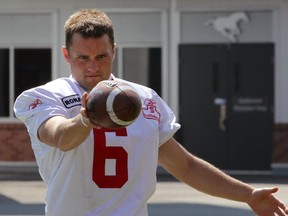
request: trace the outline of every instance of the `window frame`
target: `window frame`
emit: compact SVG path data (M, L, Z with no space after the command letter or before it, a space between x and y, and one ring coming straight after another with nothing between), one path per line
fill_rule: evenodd
M14 83L15 75L14 60L15 62L15 49L51 49L51 76L52 80L58 78L57 67L58 69L59 58L61 47L59 49L59 25L60 27L59 20L59 12L54 10L25 10L21 10L9 11L0 10L0 14L14 15L23 14L29 15L40 14L46 14L50 15L51 23L51 34L52 36L49 42L42 42L32 41L28 43L0 43L0 49L9 49L9 108L9 116L6 117L0 116L0 123L19 123L19 120L15 117L13 108L15 95L14 89L15 87Z
M102 9L109 14L118 13L130 14L128 13L143 13L147 14L152 13L159 13L161 17L161 38L159 42L131 43L124 43L118 42L116 37L116 46L118 50L117 54L118 56L118 77L123 79L123 48L161 48L161 80L161 96L167 104L171 104L175 99L173 99L174 95L174 92L171 87L171 83L177 82L179 80L171 80L172 75L174 77L173 73L178 73L177 65L175 69L171 67L172 63L170 60L172 55L173 47L170 45L171 39L169 35L170 31L169 22L170 19L169 14L169 10L158 8L131 8L119 9L106 8ZM177 106L173 108L176 110Z
M124 50L127 49L137 49L146 48L144 49L156 48L161 50L161 60L160 58L161 64L161 69L160 74L161 78L160 83L161 81L161 88L160 93L161 91L161 96L163 96L163 75L162 70L163 72L163 51L163 47L160 46L162 45L150 44L142 44L142 46L139 46L139 44L137 45L127 46L117 46L117 59L118 61L113 64L117 64L117 74L113 74L115 75L119 78L124 79Z

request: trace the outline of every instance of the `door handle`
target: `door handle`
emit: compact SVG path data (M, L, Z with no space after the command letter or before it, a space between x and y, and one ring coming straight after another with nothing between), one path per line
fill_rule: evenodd
M221 131L225 131L226 129L226 104L224 104L220 106L220 110L219 121L219 127Z
M227 114L226 105L226 99L222 98L215 98L214 100L214 104L218 106L219 106L219 119L218 124L221 131L225 131L226 129L226 119L227 117L226 112Z

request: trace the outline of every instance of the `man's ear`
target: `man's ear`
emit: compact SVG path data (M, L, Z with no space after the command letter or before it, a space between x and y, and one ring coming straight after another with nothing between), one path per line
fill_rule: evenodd
M62 48L62 52L64 57L67 63L68 62L69 64L69 53L66 47L64 45Z

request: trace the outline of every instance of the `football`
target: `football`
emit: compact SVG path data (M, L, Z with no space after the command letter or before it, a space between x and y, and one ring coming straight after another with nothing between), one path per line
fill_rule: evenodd
M127 84L119 81L111 80L103 80L96 85L88 95L87 100L86 106L87 114L88 118L94 123L102 127L107 128L121 128L126 127L133 123L137 118L141 112L142 104L140 97L133 87Z

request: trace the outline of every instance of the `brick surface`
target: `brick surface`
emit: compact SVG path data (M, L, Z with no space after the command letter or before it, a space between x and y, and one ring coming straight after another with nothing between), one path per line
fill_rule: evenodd
M287 163L288 161L288 124L276 124L274 127L274 139L273 144L274 142L273 151L273 162L276 163Z
M24 124L18 123L8 123L4 124L0 124L0 161L36 161L31 146L30 139L28 133ZM274 127L273 153L272 157L273 159L272 163L288 163L288 124L276 124Z
M0 161L35 161L35 159L32 148L31 147L30 139L28 133L24 124L18 123L20 124L14 123L8 123L6 124L0 124Z

